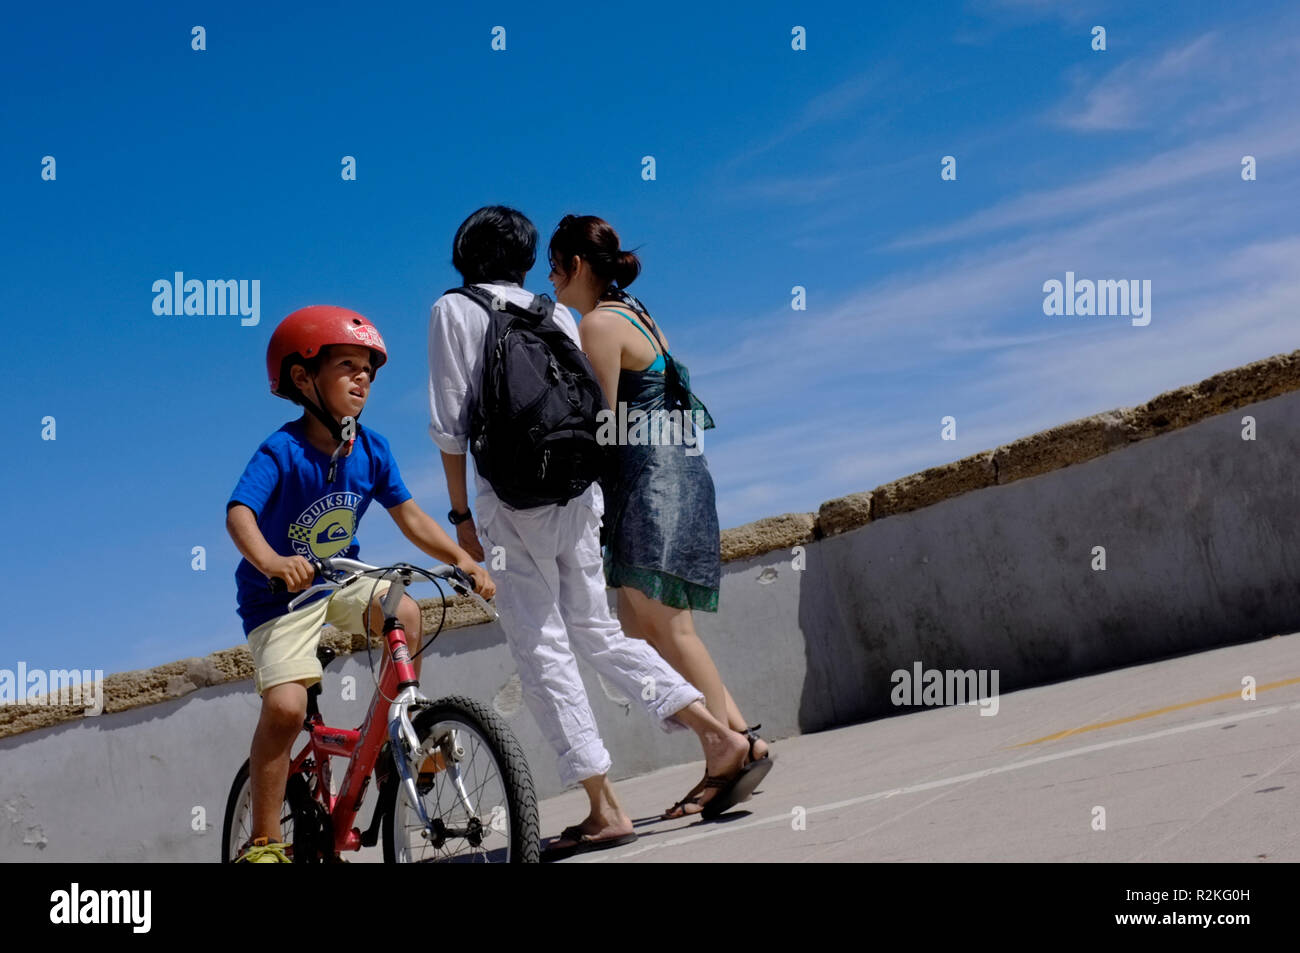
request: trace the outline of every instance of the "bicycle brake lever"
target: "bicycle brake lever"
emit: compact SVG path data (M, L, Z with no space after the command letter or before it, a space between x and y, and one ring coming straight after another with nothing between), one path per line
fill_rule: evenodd
M309 597L318 592L330 591L338 588L332 584L317 584L300 593L288 603L288 609L291 611L299 606Z
M456 593L468 596L482 608L492 621L499 621L499 612L476 591L473 578L456 566L449 564L433 572L435 576L447 582Z
M453 588L455 588L463 594L468 596L477 604L482 608L492 621L499 621L500 616L497 610L491 604L475 591L471 589L466 589L462 590L453 584Z

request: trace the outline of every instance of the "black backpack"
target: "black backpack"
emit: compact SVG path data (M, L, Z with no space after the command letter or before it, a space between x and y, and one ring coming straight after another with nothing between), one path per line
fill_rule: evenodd
M485 335L479 394L470 420L470 446L478 471L506 504L521 509L564 503L582 494L610 465L611 449L597 443L597 413L608 405L586 355L553 319L555 303L546 295L534 296L526 309L480 287L466 286L447 290L473 299L486 309L490 321Z

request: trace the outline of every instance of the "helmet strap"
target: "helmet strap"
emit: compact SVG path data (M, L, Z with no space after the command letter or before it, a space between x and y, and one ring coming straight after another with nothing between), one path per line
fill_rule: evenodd
M330 459L330 465L326 482L333 483L337 473L338 463L345 449L350 448L355 439L344 439L341 426L337 420L323 409L324 400L314 379L313 386L317 399L316 403L307 402L305 406L327 429L335 440L339 442Z
M308 409L324 425L335 440L339 442L343 440L341 425L333 416L324 409L324 400L315 381L313 379L313 387L316 397L316 404L306 404Z

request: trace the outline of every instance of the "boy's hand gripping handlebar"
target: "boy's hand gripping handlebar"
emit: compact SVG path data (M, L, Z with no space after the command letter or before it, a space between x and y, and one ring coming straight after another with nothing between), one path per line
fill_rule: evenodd
M495 608L476 592L473 578L454 565L442 564L430 569L420 569L399 564L389 567L374 566L355 560L337 556L323 559L306 557L327 581L310 587L290 601L289 610L294 609L315 593L339 589L352 584L361 577L378 572L384 573L381 579L408 569L444 580L457 592L470 597L495 621L500 617ZM286 582L280 577L269 577L268 588L275 593L286 591ZM336 581L330 577L337 573L351 573L346 578Z

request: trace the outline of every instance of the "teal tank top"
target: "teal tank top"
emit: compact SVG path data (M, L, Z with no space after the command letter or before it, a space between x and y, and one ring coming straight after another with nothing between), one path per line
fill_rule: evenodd
M642 326L629 315L620 309L612 308L611 309L622 315L645 336L647 340L656 351L657 355L652 364L642 370L641 373L657 371L661 372L665 370L666 364L663 355L659 353L654 341Z

